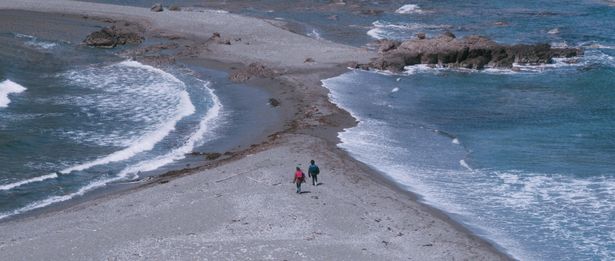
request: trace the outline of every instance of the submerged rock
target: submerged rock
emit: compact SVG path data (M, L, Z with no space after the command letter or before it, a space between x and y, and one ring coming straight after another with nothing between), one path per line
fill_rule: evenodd
M512 68L513 63L524 64L547 64L553 62L553 58L560 57L573 57L582 55L583 51L578 48L553 48L548 44L537 44L527 45L523 44L513 45L502 45L482 36L471 35L460 39L449 31L440 36L432 38L425 38L421 35L420 37L402 42L387 40L380 40L379 57L367 64L357 64L354 68L370 68L397 72L402 71L405 66L419 64L439 65L445 67L459 67L480 70L487 66L497 68Z

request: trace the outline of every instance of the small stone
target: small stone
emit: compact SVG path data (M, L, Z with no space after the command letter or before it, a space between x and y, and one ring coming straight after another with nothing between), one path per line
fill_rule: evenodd
M269 100L269 104L273 107L277 107L281 104L280 103L277 99L271 98Z
M206 159L209 160L213 160L217 159L222 156L221 155L220 153L206 153L205 156Z

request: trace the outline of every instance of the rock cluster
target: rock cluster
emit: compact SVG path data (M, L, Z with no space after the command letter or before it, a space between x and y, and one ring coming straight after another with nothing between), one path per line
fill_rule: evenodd
M357 64L355 68L386 70L394 72L402 71L405 66L419 64L423 64L483 70L486 66L496 68L512 68L513 63L524 64L547 64L553 62L553 58L562 57L573 57L583 55L583 50L576 48L553 48L548 44L531 44L505 45L499 44L485 37L473 35L458 39L452 33L448 32L440 36L432 38L427 38L421 33L417 38L405 41L380 40L379 57L367 64Z
M84 41L85 45L92 46L102 48L113 48L118 45L131 44L140 44L143 40L144 29L139 26L135 24L127 23L117 23L109 27L107 27L89 34Z

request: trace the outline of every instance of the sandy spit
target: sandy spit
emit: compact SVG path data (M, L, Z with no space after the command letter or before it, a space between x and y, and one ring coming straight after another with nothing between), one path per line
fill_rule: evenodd
M366 50L306 37L285 30L273 22L231 14L208 12L168 12L154 13L145 8L56 0L42 1L22 0L0 0L0 9L22 10L127 20L145 25L150 34L174 34L190 39L199 52L191 58L246 65L252 62L260 62L276 70L281 75L272 80L285 88L281 93L282 104L290 104L288 124L263 144L242 152L233 160L177 178L149 184L136 189L92 200L67 208L7 222L0 223L0 259L5 260L504 260L509 259L484 241L470 234L441 214L415 201L411 195L397 190L364 165L354 160L335 146L337 132L354 124L354 119L327 100L327 90L321 87L320 80L343 72L347 62L366 62L376 54ZM305 194L296 194L292 179L293 168L300 163L305 166L310 159L315 159L321 168L320 186L304 185ZM202 45L215 32L231 39L242 39L230 45ZM304 63L310 57L314 62ZM268 85L261 81L255 85Z

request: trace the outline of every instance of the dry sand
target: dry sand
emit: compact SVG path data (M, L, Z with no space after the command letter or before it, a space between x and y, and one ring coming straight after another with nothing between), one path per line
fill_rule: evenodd
M471 235L440 213L418 203L408 194L397 190L364 165L353 160L335 146L337 131L353 125L353 119L328 101L326 89L320 87L320 80L343 72L344 63L350 61L364 62L376 54L364 50L324 41L316 40L289 32L270 22L231 14L184 12L169 12L155 13L143 8L65 1L16 1L0 0L0 8L103 17L133 21L146 25L150 34L174 34L191 40L198 51L196 59L213 60L235 64L240 63L261 62L283 73L275 79L251 81L257 85L267 85L273 81L281 88L279 96L289 113L288 124L269 140L209 169L194 171L172 179L168 176L135 189L92 200L64 209L0 223L0 259L11 260L265 260L500 260L507 258L481 239ZM293 170L297 163L307 164L308 159L315 159L321 168L321 186L303 185L308 192L297 196L291 183ZM225 37L242 39L230 45L200 45L214 32L219 32ZM303 63L307 57L314 59L316 63Z

